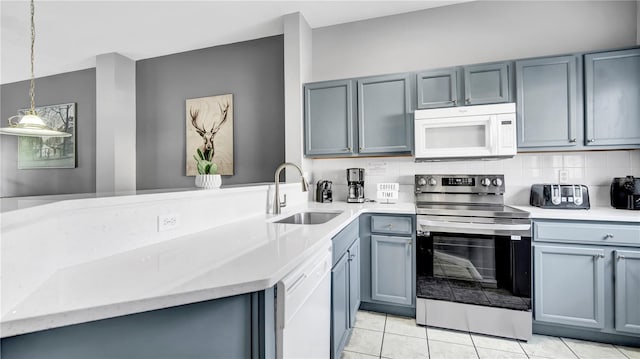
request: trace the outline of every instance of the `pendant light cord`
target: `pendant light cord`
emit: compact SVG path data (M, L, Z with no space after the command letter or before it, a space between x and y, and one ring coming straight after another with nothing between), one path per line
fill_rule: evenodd
M34 64L34 55L35 33L34 10L35 6L34 5L34 0L31 0L30 4L31 24L31 54L30 61L31 69L30 92L29 90L30 96L30 110L31 114L35 115L35 87Z

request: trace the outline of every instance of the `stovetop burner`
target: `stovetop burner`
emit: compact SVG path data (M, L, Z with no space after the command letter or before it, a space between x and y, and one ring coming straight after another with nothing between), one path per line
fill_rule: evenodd
M526 219L530 217L528 212L504 205L504 198L505 186L504 175L458 175L446 175L420 174L415 176L416 211L418 215L497 218Z

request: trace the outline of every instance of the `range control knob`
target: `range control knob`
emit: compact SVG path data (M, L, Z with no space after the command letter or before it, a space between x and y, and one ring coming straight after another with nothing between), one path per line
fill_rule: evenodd
M490 186L491 184L491 180L488 178L483 178L480 182L482 186Z
M418 185L421 186L423 186L427 184L427 182L424 177L421 177L418 181Z
M492 183L493 185L498 187L502 186L503 182L500 178L497 178L493 179Z
M434 186L437 185L437 180L434 178L432 177L428 179L428 183L430 186Z

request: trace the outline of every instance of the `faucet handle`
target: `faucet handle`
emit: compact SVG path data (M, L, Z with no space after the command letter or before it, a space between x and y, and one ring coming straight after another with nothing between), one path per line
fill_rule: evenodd
M283 194L284 199L282 200L284 201L280 202L280 207L286 207L286 194ZM279 199L278 200L279 202Z

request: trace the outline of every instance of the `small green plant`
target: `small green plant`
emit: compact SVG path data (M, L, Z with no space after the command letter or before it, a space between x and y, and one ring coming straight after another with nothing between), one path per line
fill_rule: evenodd
M217 170L218 168L217 164L213 163L212 160L213 155L213 151L205 151L206 155L198 148L197 151L197 156L195 155L193 156L197 163L197 167L198 173L202 175L207 174L217 174Z

